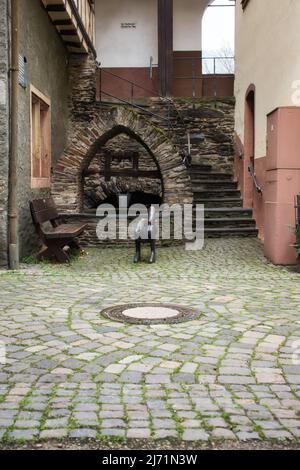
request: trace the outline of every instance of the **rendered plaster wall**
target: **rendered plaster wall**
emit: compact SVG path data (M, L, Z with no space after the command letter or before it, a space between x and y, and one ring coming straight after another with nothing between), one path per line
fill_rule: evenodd
M37 248L37 240L34 233L29 207L29 200L49 194L50 188L42 190L36 189L31 189L31 139L30 116L30 83L51 100L51 129L52 167L56 163L66 144L68 120L68 102L69 86L68 56L65 48L40 1L26 0L21 0L20 51L26 58L26 78L27 84L26 88L19 87L19 174L18 181L19 224L20 254L22 258Z
M255 84L255 158L266 157L267 115L277 107L300 105L299 97L300 81L300 58L299 54L300 32L299 24L300 18L300 2L296 0L251 0L243 12L240 1L236 2L236 58L235 87L236 107L235 118L236 122L235 127L236 132L243 143L244 139L244 126L245 96L248 88L251 84Z
M157 0L109 0L96 0L95 6L96 18L96 47L98 58L103 67L132 68L130 67L148 68L150 63L150 56L152 56L156 65L158 61L158 20L157 15L158 7ZM205 9L211 0L174 0L173 4L174 26L174 51L201 51L202 20ZM134 27L124 27L125 23L134 25Z

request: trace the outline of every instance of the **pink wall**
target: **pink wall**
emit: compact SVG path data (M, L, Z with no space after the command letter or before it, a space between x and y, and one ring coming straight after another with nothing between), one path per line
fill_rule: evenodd
M243 198L243 206L246 208L253 208L253 216L256 222L256 225L259 231L259 238L263 240L264 238L264 204L265 200L264 195L266 175L265 169L266 165L266 157L255 159L254 166L258 183L261 186L263 193L262 195L255 191L252 179L249 174L248 167L249 162L245 160L244 146L239 137L235 134L235 148L234 171L234 177L237 182ZM248 198L244 197L248 194Z
M253 209L253 213L259 232L259 236L264 242L264 248L265 256L275 264L284 265L291 265L297 262L296 253L293 245L295 241L294 229L295 223L295 196L300 193L300 107L282 107L275 110L267 116L267 156L255 159L254 164L257 180L263 191L263 195L258 194L254 189L252 180L248 173L250 140L251 128L247 125L249 121L249 113L246 104L245 115L245 145L236 134L235 162L234 167L235 177L239 184L245 207Z
M265 255L276 264L296 264L296 254L293 245L295 241L294 229L295 223L295 196L300 193L300 107L282 107L275 110L268 115L267 138L266 181L265 210Z

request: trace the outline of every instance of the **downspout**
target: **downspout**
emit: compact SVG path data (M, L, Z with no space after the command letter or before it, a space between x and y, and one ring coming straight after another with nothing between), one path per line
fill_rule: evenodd
M9 268L14 270L19 268L18 224L17 184L18 154L18 103L19 81L19 22L20 12L19 7L20 3L19 0L11 0L11 56L10 79L10 145L8 187L8 244Z

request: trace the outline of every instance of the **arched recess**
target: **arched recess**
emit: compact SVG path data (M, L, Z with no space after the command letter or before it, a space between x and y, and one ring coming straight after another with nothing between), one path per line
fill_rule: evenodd
M69 144L55 167L52 179L52 194L59 209L67 213L81 213L83 208L82 179L84 173L98 149L111 139L121 133L126 133L142 144L154 159L161 174L163 189L163 199L165 203L172 204L177 203L181 204L193 202L193 196L190 179L179 152L166 134L140 115L126 108L117 107L112 109L105 115L97 116L90 122L78 124Z
M245 105L244 128L244 190L243 192L244 206L252 209L253 205L254 185L250 174L248 170L250 165L255 170L255 85L251 84L248 88L245 97Z

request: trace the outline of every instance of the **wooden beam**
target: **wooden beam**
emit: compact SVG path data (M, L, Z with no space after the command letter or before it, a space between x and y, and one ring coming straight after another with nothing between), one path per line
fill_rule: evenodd
M77 49L81 49L82 47L81 43L79 42L63 41L66 46L69 47L75 48Z
M52 23L56 26L72 26L73 24L71 19L58 19L56 20L52 20Z
M173 67L173 0L158 0L158 62L159 72L160 90L163 96L168 96L172 95Z
M77 37L77 31L74 29L60 29L59 32L62 36L73 36Z
M66 10L65 6L62 4L48 4L46 7L47 12L51 13L52 12L65 12Z

